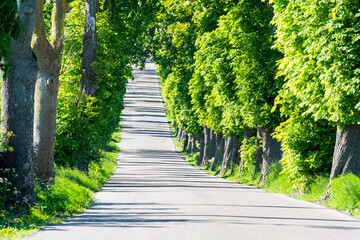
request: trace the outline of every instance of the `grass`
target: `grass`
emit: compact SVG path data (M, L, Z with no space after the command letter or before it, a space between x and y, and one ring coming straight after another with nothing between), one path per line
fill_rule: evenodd
M95 192L99 191L102 187L112 175L117 164L117 153L119 149L113 141L106 149L99 160L90 164L88 174L75 169L59 167L55 167L56 176L53 184L42 186L39 184L35 184L36 206L27 211L14 213L10 210L0 212L0 239L12 239L22 237L38 230L43 226L60 223L71 216L85 211L93 202Z
M332 200L330 206L340 210L345 211L356 217L360 218L360 178L352 174L347 174L333 180L330 188L332 195Z

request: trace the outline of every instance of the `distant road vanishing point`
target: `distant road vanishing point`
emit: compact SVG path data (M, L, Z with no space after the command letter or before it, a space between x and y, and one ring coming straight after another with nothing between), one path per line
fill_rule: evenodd
M308 239L319 240L353 240L360 239L360 221L337 211L311 203L294 199L283 195L267 193L257 188L235 183L209 175L188 165L178 154L174 147L169 126L165 114L153 62L148 62L144 71L134 70L136 80L128 84L123 117L121 151L119 155L119 164L113 177L96 196L96 202L84 213L76 216L62 224L50 226L26 238L37 240L173 240L263 240L304 240Z

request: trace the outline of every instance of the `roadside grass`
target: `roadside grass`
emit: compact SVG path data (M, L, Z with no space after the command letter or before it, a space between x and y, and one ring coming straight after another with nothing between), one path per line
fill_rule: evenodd
M260 178L260 173L254 174L255 170L254 166L250 166L239 174L238 173L238 165L233 165L224 175L219 176L220 169L218 167L215 171L211 171L211 163L206 167L199 167L197 164L197 153L190 154L185 152L180 153L190 165L202 170L210 175L221 177L225 179L240 183L258 187L272 193L285 194L294 198L312 202L330 207L347 213L355 217L360 218L360 178L352 174L347 174L332 180L332 183L330 189L330 197L325 201L322 199L328 188L329 178L328 176L318 176L309 186L306 192L295 192L291 183L289 180L289 176L281 173L282 168L280 163L273 164L270 168L269 176L267 177L267 181L262 185L258 185ZM175 137L174 140L178 150L182 149L181 145Z
M332 200L329 205L335 208L340 210L345 211L358 218L360 218L360 178L352 174L347 174L333 180L330 188L332 195Z
M35 183L36 205L29 210L25 211L0 210L0 239L12 239L25 236L40 229L43 226L60 223L75 214L84 212L88 207L92 205L94 198L94 193L100 190L113 174L117 164L117 153L119 149L115 143L111 141L99 160L90 164L88 174L75 169L65 168L59 166L55 167L56 176L52 184L46 185ZM117 140L121 139L121 135L116 135Z

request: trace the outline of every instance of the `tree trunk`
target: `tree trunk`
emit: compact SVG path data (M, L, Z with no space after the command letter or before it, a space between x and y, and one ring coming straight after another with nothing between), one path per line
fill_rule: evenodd
M47 181L55 176L53 159L54 155L55 136L56 126L56 117L57 99L59 84L59 78L61 67L62 52L64 44L64 24L65 14L68 9L68 5L66 0L55 0L54 7L52 13L52 28L51 43L47 40L44 20L43 5L43 1L38 1L38 11L36 25L33 37L33 48L40 66L36 83L35 91L34 128L34 164L36 176L43 181Z
M179 128L178 130L177 139L180 143L181 140L182 134L182 129Z
M211 142L210 135L210 128L206 127L204 123L204 143L203 154L203 158L199 160L201 161L200 167L206 167L207 165L210 154L210 140Z
M82 77L80 83L80 92L84 95L92 97L95 97L97 89L97 85L95 77L96 73L95 69L93 65L96 61L97 45L96 18L96 14L99 9L99 0L84 0L85 4L85 32L83 36L83 47L81 63L83 68L82 69ZM82 153L80 158L78 160L78 169L87 172L89 161L87 154ZM80 96L79 103L82 99Z
M205 149L205 138L204 134L202 134L199 136L199 140L200 146L199 153L197 159L197 165L200 166L204 157Z
M262 162L263 154L262 142L263 134L264 130L265 132L265 127L258 127L257 130L257 142L256 155L255 168L254 177L256 173L260 172L260 167Z
M240 139L239 136L235 136L234 143L234 153L232 163L237 164L241 163L240 162L240 151L239 153L240 149L241 145L240 146L239 139ZM233 166L232 168L231 166L231 174L233 174L234 170Z
M193 135L192 147L190 148L192 148L192 152L194 153L198 153L200 150L198 146L197 147L197 142L199 145L200 135L198 134L194 134L196 135Z
M333 156L332 167L330 177L330 179L334 178L346 173L352 173L359 176L360 174L360 126L356 124L352 124L350 125L346 125L342 130L338 125L337 131L335 147Z
M186 145L186 150L190 153L192 153L192 149L193 135L189 135L188 138L187 147Z
M239 164L240 162L240 148L241 146L239 142L240 137L239 136L235 136L234 143L234 148L235 150L233 158L233 163L235 164Z
M177 137L178 139L178 137L180 130L178 127L175 134L176 139Z
M183 131L183 142L182 140L183 144L183 147L182 152L185 152L187 148L187 145L189 141L189 136L187 135L187 131L185 131L187 130Z
M185 144L186 139L187 135L186 130L182 130L181 134L180 141L181 144Z
M180 129L179 136L178 140L179 140L180 143L182 143L184 139L184 130Z
M244 140L247 140L251 138L252 136L251 130L250 128L245 126L244 129ZM241 154L240 156L240 161L239 166L238 177L240 177L240 175L243 169L245 162L245 161L242 157L241 159Z
M11 40L9 51L11 55L9 62L12 66L12 69L6 77L2 71L2 93L1 100L2 116L1 114L2 125L6 131L12 131L14 135L5 140L5 144L13 148L13 151L4 153L0 163L0 168L7 169L15 169L15 176L4 176L9 178L14 188L15 186L19 194L15 194L14 201L19 201L23 204L33 205L35 198L34 194L33 163L33 131L34 97L34 92L38 66L31 49L31 38L36 21L37 5L37 0L26 0L24 1L17 1L18 7L17 15L23 24L23 30L16 42Z
M212 171L215 171L218 165L222 164L224 153L224 149L225 141L223 138L223 133L220 132L216 134L216 151L214 160L213 164L211 168Z
M225 141L225 147L223 161L222 167L220 173L220 175L223 175L227 170L230 164L233 159L235 152L235 137L228 137Z
M261 176L259 184L265 183L267 177L269 173L269 169L272 164L279 161L281 159L282 155L281 147L281 143L271 136L274 130L270 129L266 129L266 127L263 133L263 156L262 167Z
M35 90L35 101L34 124L34 163L35 173L38 178L43 181L48 181L55 176L53 155L54 155L55 136L56 126L56 113L57 97L59 82L59 75L51 74L51 72L46 71L44 72L39 72Z
M210 129L210 141L209 146L208 159L210 159L214 157L215 157L216 151L216 135L213 130Z
M98 0L85 0L85 10L86 16L85 14L86 19L85 24L85 31L83 39L83 47L82 58L81 63L83 67L80 89L82 93L88 96L94 97L96 93L97 89L97 84L95 80L95 70L92 65L96 60L97 45L96 22L96 14L98 11Z

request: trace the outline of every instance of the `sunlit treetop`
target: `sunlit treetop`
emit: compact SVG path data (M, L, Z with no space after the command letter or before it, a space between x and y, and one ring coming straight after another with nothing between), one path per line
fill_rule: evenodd
M286 76L286 82L282 91L282 95L295 95L299 100L299 105L316 119L325 119L337 124L346 124L360 122L360 80L359 76L360 68L360 2L355 0L307 0L303 1L295 0L273 0L275 15L273 22L277 27L277 33L276 48L284 53L284 57L280 62L280 74Z

